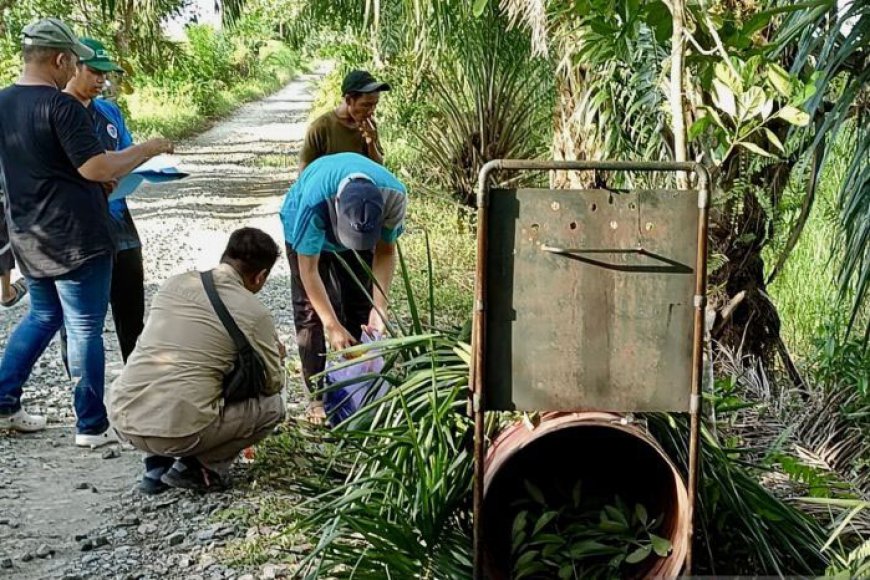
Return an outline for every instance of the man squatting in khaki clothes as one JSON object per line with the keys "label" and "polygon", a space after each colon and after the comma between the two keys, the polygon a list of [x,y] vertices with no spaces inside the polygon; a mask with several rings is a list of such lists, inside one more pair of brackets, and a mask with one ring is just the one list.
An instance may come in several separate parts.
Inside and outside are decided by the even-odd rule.
{"label": "man squatting in khaki clothes", "polygon": [[204,491],[227,487],[229,467],[243,449],[265,438],[284,417],[281,361],[284,354],[270,313],[255,295],[264,285],[279,254],[278,245],[265,233],[255,228],[243,228],[233,232],[219,265],[212,271],[217,292],[236,324],[264,361],[267,375],[265,395],[226,405],[222,395],[222,382],[232,365],[237,352],[233,341],[209,301],[199,273],[195,271],[174,276],[166,281],[155,296],[145,328],[120,376],[113,385],[109,398],[109,418],[120,436],[145,453],[145,474],[139,488],[146,493],[159,493],[169,486]]}

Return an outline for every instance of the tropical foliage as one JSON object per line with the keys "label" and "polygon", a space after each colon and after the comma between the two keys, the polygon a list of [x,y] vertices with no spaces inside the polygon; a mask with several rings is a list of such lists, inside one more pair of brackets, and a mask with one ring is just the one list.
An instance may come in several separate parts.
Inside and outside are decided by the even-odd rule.
{"label": "tropical foliage", "polygon": [[132,127],[139,138],[157,134],[173,138],[185,135],[202,126],[208,119],[228,112],[238,103],[258,97],[282,86],[300,65],[299,56],[284,43],[279,30],[273,27],[266,13],[251,2],[251,11],[218,30],[208,25],[188,24],[181,39],[168,39],[163,32],[168,19],[179,17],[186,0],[127,0],[109,5],[95,0],[82,0],[72,3],[49,0],[24,0],[13,2],[0,2],[0,12],[4,17],[0,29],[0,60],[3,64],[0,80],[4,84],[12,82],[20,72],[20,34],[24,26],[40,17],[53,16],[65,19],[79,35],[97,38],[106,44],[127,73],[113,79],[115,96],[128,111]]}
{"label": "tropical foliage", "polygon": [[539,59],[529,59],[530,49],[527,43],[519,34],[493,26],[493,20],[481,18],[466,26],[465,41],[451,51],[443,64],[427,75],[424,81],[431,99],[433,113],[428,124],[417,131],[425,170],[433,177],[423,184],[431,192],[448,192],[461,203],[472,207],[476,205],[477,177],[485,161],[501,158],[535,158],[543,155],[547,148],[544,134],[536,129],[548,122],[547,105],[551,99],[547,80],[549,73],[547,65]]}
{"label": "tropical foliage", "polygon": [[605,578],[625,577],[642,564],[656,557],[666,557],[672,550],[671,542],[655,533],[661,526],[663,518],[650,515],[643,504],[628,505],[617,495],[608,502],[598,498],[587,499],[583,492],[582,480],[577,481],[571,489],[568,497],[547,498],[538,487],[527,480],[524,482],[530,497],[521,501],[511,530],[512,544],[513,577],[517,579],[528,578],[571,580],[585,578]]}
{"label": "tropical foliage", "polygon": [[[864,118],[867,98],[867,5],[856,2],[841,10],[836,1],[743,3],[685,2],[685,110],[690,125],[688,157],[704,161],[716,172],[719,184],[711,236],[715,260],[711,267],[712,298],[721,307],[740,296],[741,303],[722,339],[765,357],[778,348],[780,321],[765,286],[774,274],[766,273],[762,253],[778,226],[781,195],[787,186],[800,189],[805,214],[792,225],[789,239],[797,240],[811,209],[816,185],[840,132],[862,127],[849,141],[852,163],[841,181],[842,226],[849,234],[841,276],[841,297],[852,301],[851,323],[868,320],[863,311],[868,238],[856,229],[867,209],[867,137]],[[528,28],[539,52],[549,54],[560,63],[558,79],[562,86],[554,154],[567,158],[673,158],[674,136],[662,119],[663,103],[673,97],[666,84],[665,57],[671,53],[672,22],[669,2],[515,2],[505,0],[502,4],[515,24]],[[774,261],[783,261],[794,244],[793,240]]]}

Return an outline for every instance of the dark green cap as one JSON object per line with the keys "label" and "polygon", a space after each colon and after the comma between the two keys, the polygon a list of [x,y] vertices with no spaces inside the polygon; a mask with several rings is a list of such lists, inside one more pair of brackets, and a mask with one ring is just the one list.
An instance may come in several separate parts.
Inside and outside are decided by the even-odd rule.
{"label": "dark green cap", "polygon": [[80,43],[77,37],[67,25],[57,18],[45,18],[25,27],[22,33],[22,45],[27,46],[35,46],[70,50],[81,59],[91,58],[95,55],[92,49]]}
{"label": "dark green cap", "polygon": [[347,95],[351,93],[370,93],[390,91],[391,87],[388,83],[377,81],[369,72],[361,70],[353,70],[345,76],[341,86],[342,95]]}
{"label": "dark green cap", "polygon": [[112,60],[105,46],[97,40],[90,38],[80,38],[81,43],[94,51],[94,58],[80,58],[81,64],[85,65],[92,69],[103,72],[124,72],[124,70]]}

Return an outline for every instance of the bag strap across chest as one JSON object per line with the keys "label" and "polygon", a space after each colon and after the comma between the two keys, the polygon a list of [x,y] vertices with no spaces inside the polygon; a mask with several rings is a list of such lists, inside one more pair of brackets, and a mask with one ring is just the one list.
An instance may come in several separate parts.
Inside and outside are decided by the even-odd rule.
{"label": "bag strap across chest", "polygon": [[220,297],[214,284],[213,270],[202,272],[200,274],[207,296],[220,320],[232,339],[238,351],[241,351],[247,348],[251,348],[249,341],[239,328]]}

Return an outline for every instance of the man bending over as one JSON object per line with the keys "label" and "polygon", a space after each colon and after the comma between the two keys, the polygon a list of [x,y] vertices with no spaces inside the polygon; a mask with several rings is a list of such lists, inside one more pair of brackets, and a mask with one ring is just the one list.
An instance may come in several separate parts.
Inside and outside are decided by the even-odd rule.
{"label": "man bending over", "polygon": [[[388,307],[388,295],[396,264],[396,241],[403,231],[406,205],[406,188],[390,171],[374,161],[355,153],[339,153],[318,158],[305,168],[298,180],[287,193],[280,213],[284,229],[287,254],[291,272],[291,286],[294,320],[304,382],[313,398],[307,410],[308,420],[321,424],[325,418],[323,404],[313,377],[324,370],[326,342],[335,350],[345,349],[359,341],[364,326],[381,334],[385,332]],[[373,286],[369,269],[378,284]]]}

